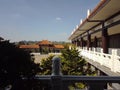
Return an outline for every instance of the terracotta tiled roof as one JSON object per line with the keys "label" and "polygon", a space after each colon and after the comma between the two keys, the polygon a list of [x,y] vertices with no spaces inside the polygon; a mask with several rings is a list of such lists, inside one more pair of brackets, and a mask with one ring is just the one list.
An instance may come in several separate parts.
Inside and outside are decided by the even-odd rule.
{"label": "terracotta tiled roof", "polygon": [[53,43],[47,40],[43,40],[39,42],[36,44],[41,45],[51,45]]}
{"label": "terracotta tiled roof", "polygon": [[39,45],[20,45],[19,48],[39,48]]}
{"label": "terracotta tiled roof", "polygon": [[65,47],[62,45],[54,45],[55,48],[63,49]]}

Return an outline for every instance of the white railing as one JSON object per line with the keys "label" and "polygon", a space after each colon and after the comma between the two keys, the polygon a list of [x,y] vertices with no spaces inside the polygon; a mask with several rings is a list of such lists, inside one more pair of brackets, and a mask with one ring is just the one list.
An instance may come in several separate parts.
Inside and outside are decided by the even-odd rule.
{"label": "white railing", "polygon": [[[45,54],[45,55],[61,55],[61,53],[57,53],[56,51],[55,53],[48,53],[48,54]],[[33,55],[42,55],[42,54],[39,53],[31,53],[31,56],[33,54]],[[43,55],[44,55],[44,54]]]}
{"label": "white railing", "polygon": [[49,55],[61,55],[61,53],[49,53]]}
{"label": "white railing", "polygon": [[32,55],[40,55],[40,53],[29,53]]}
{"label": "white railing", "polygon": [[89,50],[91,49],[87,50],[86,48],[80,49],[79,47],[77,48],[80,52],[80,56],[81,55],[89,59],[99,63],[100,64],[105,66],[111,69],[111,71],[116,72],[120,72],[120,56],[117,55],[117,50],[116,49],[112,49],[112,54],[107,54],[103,53],[103,51],[101,48],[101,52],[96,52],[95,47],[93,51]]}

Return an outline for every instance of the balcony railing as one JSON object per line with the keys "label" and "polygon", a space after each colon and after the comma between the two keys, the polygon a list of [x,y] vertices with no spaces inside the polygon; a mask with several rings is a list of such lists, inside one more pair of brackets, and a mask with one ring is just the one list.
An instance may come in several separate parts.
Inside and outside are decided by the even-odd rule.
{"label": "balcony railing", "polygon": [[[84,90],[104,90],[104,86],[108,83],[120,83],[120,77],[118,76],[83,76],[67,75],[62,75],[61,68],[60,58],[55,56],[52,60],[52,74],[50,75],[42,75],[44,76],[39,75],[34,78],[33,78],[29,80],[24,78],[23,80],[28,80],[30,83],[30,81],[32,82],[34,81],[42,83],[44,82],[46,85],[50,85],[48,86],[43,87],[43,89],[41,90],[49,90],[47,89],[52,90],[69,90],[68,87],[70,84],[78,82],[82,82],[87,84],[87,88]],[[46,89],[44,88],[49,87]],[[76,89],[79,90],[81,89]]]}
{"label": "balcony railing", "polygon": [[[69,90],[68,87],[70,85],[74,83],[76,83],[81,82],[86,83],[87,87],[85,90],[106,90],[108,89],[104,89],[104,86],[108,84],[106,83],[120,83],[120,77],[118,76],[83,76],[67,75],[62,75],[61,68],[62,67],[60,63],[60,58],[56,57],[55,56],[52,60],[53,64],[52,62],[52,75],[48,75],[40,76],[42,75],[36,76],[37,77],[31,79],[32,82],[35,81],[42,83],[46,84],[44,85],[48,85],[50,86],[46,86],[41,90],[46,90],[45,88],[48,87],[47,89],[48,90],[49,87],[49,90]],[[102,50],[101,48],[101,52],[96,52],[95,48],[93,51],[89,50],[88,51],[85,47],[84,49],[77,48],[80,52],[81,55],[90,59],[101,64],[101,65],[105,65],[105,66],[110,68],[112,71],[116,72],[120,72],[120,61],[119,63],[120,57],[116,55],[116,50],[112,50],[112,54],[110,55],[111,54],[106,54],[102,52]],[[25,78],[24,80],[26,80]],[[79,90],[78,88],[77,90]],[[114,90],[116,90],[115,88]]]}
{"label": "balcony railing", "polygon": [[81,55],[95,62],[97,62],[101,65],[103,65],[109,68],[110,68],[111,71],[116,72],[120,72],[120,56],[117,55],[117,50],[115,49],[110,50],[113,52],[111,54],[107,54],[103,53],[103,49],[100,49],[100,52],[96,52],[98,51],[94,48],[92,51],[91,49],[87,50],[87,48],[84,48],[82,49],[78,47],[77,49],[80,51],[80,55]]}

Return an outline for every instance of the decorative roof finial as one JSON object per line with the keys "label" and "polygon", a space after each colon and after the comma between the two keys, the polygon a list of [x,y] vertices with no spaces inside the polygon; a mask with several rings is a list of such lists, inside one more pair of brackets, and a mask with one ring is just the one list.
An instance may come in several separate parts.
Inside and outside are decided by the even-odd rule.
{"label": "decorative roof finial", "polygon": [[87,11],[87,18],[88,18],[91,12],[91,10],[89,8]]}

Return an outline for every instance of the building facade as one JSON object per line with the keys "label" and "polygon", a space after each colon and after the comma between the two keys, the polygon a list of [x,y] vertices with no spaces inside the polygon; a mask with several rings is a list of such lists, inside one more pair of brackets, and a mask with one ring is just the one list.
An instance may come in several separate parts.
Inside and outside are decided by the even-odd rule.
{"label": "building facade", "polygon": [[64,50],[64,46],[59,44],[58,45],[54,44],[51,42],[47,40],[43,40],[39,42],[34,44],[28,45],[20,45],[19,47],[26,50],[36,53],[40,53],[39,52],[42,54],[55,53],[60,53],[63,48]]}
{"label": "building facade", "polygon": [[[120,76],[120,9],[119,0],[101,0],[100,2],[92,11],[88,10],[88,15],[85,20],[81,21],[81,23],[74,29],[69,38],[73,44],[77,46],[77,48],[80,52],[80,56],[81,55],[86,58],[87,62],[89,63],[96,68],[104,73],[109,76]],[[117,89],[120,89],[120,86],[118,85]]]}
{"label": "building facade", "polygon": [[95,7],[93,11],[89,13],[86,19],[82,22],[81,23],[78,27],[74,30],[69,38],[72,42],[74,44],[83,48],[83,47],[87,47],[88,50],[94,48],[102,48],[104,53],[111,53],[111,49],[116,49],[118,50],[118,54],[120,55],[119,51],[120,45],[119,41],[120,35],[120,10],[119,1],[117,0],[101,0],[101,2]]}

